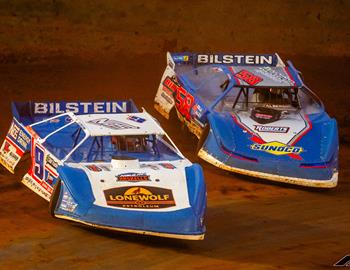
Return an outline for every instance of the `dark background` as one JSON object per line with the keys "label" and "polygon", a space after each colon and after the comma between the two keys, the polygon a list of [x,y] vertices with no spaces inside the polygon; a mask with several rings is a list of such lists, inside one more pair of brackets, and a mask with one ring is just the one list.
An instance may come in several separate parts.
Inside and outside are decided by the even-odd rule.
{"label": "dark background", "polygon": [[13,176],[0,167],[0,269],[55,269],[59,268],[108,269],[327,269],[344,255],[350,253],[350,196],[350,146],[349,70],[350,66],[350,1],[332,0],[324,1],[247,1],[178,1],[46,0],[0,0],[0,136],[4,138],[11,120],[10,100],[110,100],[133,98],[139,107],[143,106],[158,119],[183,153],[192,161],[197,160],[194,154],[197,140],[175,120],[165,121],[153,108],[153,99],[166,63],[165,52],[171,51],[254,53],[279,53],[284,60],[289,59],[302,71],[306,82],[322,99],[330,115],[337,118],[340,129],[340,164],[339,187],[329,191],[294,187],[227,173],[201,161],[208,189],[207,232],[206,239],[198,243],[117,234],[86,229],[66,222],[52,219],[48,214],[47,203],[19,183],[31,160],[24,161]]}

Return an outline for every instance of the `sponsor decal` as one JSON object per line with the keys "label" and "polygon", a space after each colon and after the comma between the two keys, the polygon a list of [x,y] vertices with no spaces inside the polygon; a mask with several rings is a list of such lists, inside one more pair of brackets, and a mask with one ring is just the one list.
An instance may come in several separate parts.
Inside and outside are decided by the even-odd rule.
{"label": "sponsor decal", "polygon": [[99,126],[101,126],[116,130],[125,129],[139,129],[139,127],[131,125],[126,123],[111,119],[105,118],[100,118],[98,119],[94,119],[87,122],[88,123],[93,124]]}
{"label": "sponsor decal", "polygon": [[10,128],[2,145],[0,149],[0,163],[4,165],[10,172],[14,172],[14,169],[26,150],[29,148],[31,137],[28,131],[14,118],[13,119]]}
{"label": "sponsor decal", "polygon": [[141,168],[149,168],[155,170],[159,170],[159,167],[157,165],[151,164],[141,164]]}
{"label": "sponsor decal", "polygon": [[164,168],[169,169],[175,169],[176,168],[173,164],[169,163],[160,163],[158,164]]}
{"label": "sponsor decal", "polygon": [[176,103],[175,105],[180,114],[184,117],[189,121],[191,120],[191,116],[190,111],[194,104],[194,97],[182,87],[180,87],[177,89],[176,96]]}
{"label": "sponsor decal", "polygon": [[28,174],[35,179],[40,185],[51,193],[53,183],[57,179],[59,175],[57,169],[59,165],[59,161],[53,156],[48,152],[47,152],[43,146],[35,142],[34,137],[32,142],[33,147],[31,152],[32,160],[32,166]]}
{"label": "sponsor decal", "polygon": [[290,128],[288,127],[271,126],[258,125],[254,125],[255,130],[259,132],[263,132],[276,133],[286,133],[288,132]]}
{"label": "sponsor decal", "polygon": [[242,70],[235,74],[234,75],[235,77],[239,79],[244,81],[245,82],[250,85],[255,85],[262,81],[263,79],[260,77],[246,70]]}
{"label": "sponsor decal", "polygon": [[56,169],[58,168],[58,162],[53,159],[51,155],[47,155],[46,158],[46,167],[48,164],[51,168]]}
{"label": "sponsor decal", "polygon": [[16,147],[18,147],[22,152],[26,151],[31,141],[31,137],[28,131],[22,126],[21,126],[19,122],[14,118],[11,124],[11,126],[8,132],[7,137],[10,141],[14,143]]}
{"label": "sponsor decal", "polygon": [[275,66],[277,63],[277,57],[274,55],[253,55],[219,54],[197,54],[197,56],[196,60],[197,64],[218,64],[241,65],[252,65],[271,66]]}
{"label": "sponsor decal", "polygon": [[195,104],[192,108],[192,110],[195,116],[196,115],[199,119],[201,116],[203,111],[202,107],[198,104]]}
{"label": "sponsor decal", "polygon": [[101,172],[103,170],[98,166],[93,164],[91,165],[86,165],[85,167],[91,171],[97,172]]}
{"label": "sponsor decal", "polygon": [[223,69],[218,67],[214,67],[210,69],[214,72],[223,72]]}
{"label": "sponsor decal", "polygon": [[291,83],[289,84],[294,85],[295,82],[293,81],[288,77],[275,70],[270,67],[261,67],[257,69],[256,68],[256,72],[261,74],[273,80],[274,81],[281,83],[286,82]]}
{"label": "sponsor decal", "polygon": [[164,99],[164,100],[170,104],[173,104],[174,103],[173,98],[169,96],[166,92],[163,91],[161,94],[161,95]]}
{"label": "sponsor decal", "polygon": [[110,102],[34,102],[34,115],[51,114],[60,114],[68,112],[83,114],[111,113],[119,113],[121,112],[126,113],[128,110],[128,101],[119,101],[113,102],[114,101]]}
{"label": "sponsor decal", "polygon": [[52,119],[48,122],[51,123],[59,123],[61,120],[58,118],[54,118],[56,119]]}
{"label": "sponsor decal", "polygon": [[255,115],[257,118],[266,119],[268,120],[272,118],[274,116],[271,115],[259,113],[255,113]]}
{"label": "sponsor decal", "polygon": [[55,179],[51,174],[48,174],[46,181],[50,186],[52,186],[54,181],[55,181],[56,177]]}
{"label": "sponsor decal", "polygon": [[303,152],[303,148],[301,147],[287,145],[283,143],[279,142],[267,142],[269,143],[258,144],[254,144],[250,146],[252,150],[257,151],[262,151],[275,155],[286,155],[291,154],[298,155]]}
{"label": "sponsor decal", "polygon": [[23,153],[19,152],[17,148],[8,141],[6,138],[0,150],[0,163],[4,165],[9,171],[13,172]]}
{"label": "sponsor decal", "polygon": [[117,181],[137,182],[142,181],[150,181],[150,176],[146,174],[140,173],[126,173],[122,174],[116,175]]}
{"label": "sponsor decal", "polygon": [[110,166],[111,165],[99,165],[100,168],[106,171],[111,171]]}
{"label": "sponsor decal", "polygon": [[135,116],[128,116],[128,117],[127,119],[138,123],[142,123],[146,121],[147,120],[141,117]]}
{"label": "sponsor decal", "polygon": [[175,101],[176,101],[175,105],[179,113],[188,120],[190,121],[191,119],[191,115],[190,113],[191,109],[194,105],[194,97],[176,82],[168,76],[163,82],[163,90],[164,88],[166,94],[170,96],[175,96]]}
{"label": "sponsor decal", "polygon": [[173,55],[172,57],[175,63],[176,62],[188,62],[189,60],[189,56],[187,55]]}
{"label": "sponsor decal", "polygon": [[48,186],[45,182],[41,182],[41,183],[32,178],[29,174],[26,174],[22,180],[23,184],[24,184],[29,188],[40,196],[44,198],[49,201],[52,192],[52,188]]}
{"label": "sponsor decal", "polygon": [[156,187],[140,186],[134,187],[122,187],[109,189],[104,191],[105,198],[108,205],[121,208],[132,208],[145,209],[166,208],[171,207],[176,205],[173,197],[172,190],[168,189]]}
{"label": "sponsor decal", "polygon": [[168,76],[167,76],[163,82],[163,89],[168,95],[172,96],[174,92],[176,92],[179,87],[180,87],[176,81]]}
{"label": "sponsor decal", "polygon": [[65,211],[72,212],[76,209],[77,205],[74,201],[72,197],[69,195],[67,191],[64,191],[62,200],[59,208]]}

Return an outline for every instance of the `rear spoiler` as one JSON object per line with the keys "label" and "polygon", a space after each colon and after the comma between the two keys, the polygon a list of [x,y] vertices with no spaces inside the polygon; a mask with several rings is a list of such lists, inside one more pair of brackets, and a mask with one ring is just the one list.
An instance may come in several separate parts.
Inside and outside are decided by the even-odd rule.
{"label": "rear spoiler", "polygon": [[194,66],[202,65],[207,64],[217,64],[235,66],[266,66],[285,67],[285,65],[277,53],[271,54],[251,54],[219,53],[195,53],[187,52],[173,53],[167,52],[167,64],[174,69],[177,64],[190,64]]}
{"label": "rear spoiler", "polygon": [[122,100],[118,101],[73,101],[65,102],[67,101],[51,102],[38,102],[34,101],[22,102],[12,102],[12,111],[13,117],[26,126],[45,119],[61,114],[68,112],[72,112],[77,115],[88,114],[104,114],[109,113],[113,114],[118,113],[134,113],[139,112],[135,104],[132,100]]}
{"label": "rear spoiler", "polygon": [[11,106],[12,110],[13,118],[10,128],[0,149],[0,163],[11,172],[14,173],[15,168],[22,157],[26,152],[30,151],[32,138],[32,130],[30,125],[48,118],[68,112],[72,112],[77,115],[88,114],[100,114],[133,113],[139,112],[135,104],[132,100],[122,100],[118,101],[77,101],[67,102],[63,101],[55,102],[37,102],[33,101],[23,102],[12,102]]}

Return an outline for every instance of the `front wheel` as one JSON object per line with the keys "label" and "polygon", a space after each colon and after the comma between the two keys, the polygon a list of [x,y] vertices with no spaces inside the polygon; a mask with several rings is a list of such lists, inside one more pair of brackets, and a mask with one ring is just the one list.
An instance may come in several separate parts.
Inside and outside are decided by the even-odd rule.
{"label": "front wheel", "polygon": [[54,217],[55,217],[55,213],[54,213],[56,208],[58,199],[59,199],[61,188],[61,181],[62,180],[58,179],[55,185],[52,193],[51,196],[49,204],[49,211],[51,216]]}

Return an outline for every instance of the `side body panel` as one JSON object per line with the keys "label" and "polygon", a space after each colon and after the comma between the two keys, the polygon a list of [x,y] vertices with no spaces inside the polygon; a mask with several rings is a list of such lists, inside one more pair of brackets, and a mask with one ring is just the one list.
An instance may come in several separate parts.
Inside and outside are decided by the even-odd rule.
{"label": "side body panel", "polygon": [[53,155],[40,143],[40,139],[33,133],[31,152],[32,162],[31,166],[27,174],[23,177],[22,182],[25,185],[40,196],[49,202],[54,186],[59,176],[57,169],[62,162]]}

